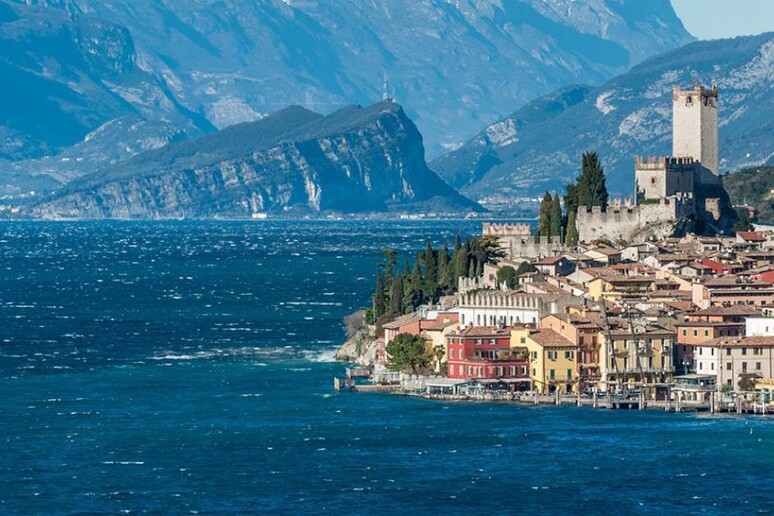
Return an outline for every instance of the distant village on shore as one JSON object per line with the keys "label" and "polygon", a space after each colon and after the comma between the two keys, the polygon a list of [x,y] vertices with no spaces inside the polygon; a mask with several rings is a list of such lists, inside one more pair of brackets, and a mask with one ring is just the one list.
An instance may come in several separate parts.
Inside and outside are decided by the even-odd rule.
{"label": "distant village on shore", "polygon": [[379,272],[373,305],[356,321],[350,317],[349,340],[339,351],[338,358],[358,364],[334,381],[336,389],[389,390],[441,399],[512,400],[533,403],[577,403],[609,408],[656,407],[677,411],[696,410],[768,413],[774,406],[774,233],[755,231],[735,214],[718,174],[718,89],[695,86],[686,90],[673,87],[673,156],[635,159],[635,190],[632,200],[608,200],[599,159],[592,153],[583,156],[583,170],[564,198],[564,213],[557,195],[546,194],[536,236],[530,224],[484,223],[481,234],[474,242],[455,242],[454,252],[428,250],[418,256],[414,267],[396,275],[390,268]]}

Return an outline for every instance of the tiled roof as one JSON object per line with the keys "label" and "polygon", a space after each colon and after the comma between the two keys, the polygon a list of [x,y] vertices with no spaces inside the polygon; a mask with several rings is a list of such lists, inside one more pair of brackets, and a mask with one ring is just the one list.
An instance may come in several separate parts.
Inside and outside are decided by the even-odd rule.
{"label": "tiled roof", "polygon": [[541,329],[530,333],[529,338],[542,347],[574,347],[577,345],[551,329]]}

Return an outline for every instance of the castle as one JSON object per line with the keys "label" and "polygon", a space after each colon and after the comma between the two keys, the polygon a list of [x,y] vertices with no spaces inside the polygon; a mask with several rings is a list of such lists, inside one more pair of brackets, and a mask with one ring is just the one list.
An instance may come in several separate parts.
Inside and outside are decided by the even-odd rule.
{"label": "castle", "polygon": [[531,226],[527,224],[510,224],[484,223],[482,229],[482,236],[493,236],[497,237],[500,245],[505,252],[507,258],[511,260],[523,258],[553,256],[563,253],[565,249],[559,237],[541,236],[537,238],[531,234]]}
{"label": "castle", "polygon": [[681,230],[695,220],[717,221],[720,217],[722,187],[718,172],[718,91],[715,85],[710,90],[698,85],[686,91],[674,85],[672,99],[673,112],[672,135],[673,148],[671,157],[635,157],[635,186],[633,204],[614,201],[603,211],[601,207],[579,207],[576,222],[579,239],[584,242],[604,239],[615,241],[631,241],[652,236],[663,238]]}

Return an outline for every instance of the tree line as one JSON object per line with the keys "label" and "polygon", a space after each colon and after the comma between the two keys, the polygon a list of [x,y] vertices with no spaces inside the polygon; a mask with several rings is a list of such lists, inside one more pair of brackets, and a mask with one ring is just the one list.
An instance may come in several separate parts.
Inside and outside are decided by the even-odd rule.
{"label": "tree line", "polygon": [[585,152],[582,156],[582,165],[580,174],[576,176],[575,181],[566,185],[566,192],[563,198],[564,204],[564,214],[563,214],[558,194],[545,193],[540,207],[537,236],[558,237],[571,247],[578,244],[578,236],[576,222],[578,206],[599,206],[605,211],[609,199],[604,172],[597,152]]}
{"label": "tree line", "polygon": [[372,306],[366,313],[368,322],[378,324],[391,320],[404,313],[411,313],[423,304],[438,301],[441,296],[456,292],[459,277],[473,278],[482,275],[484,263],[494,263],[505,256],[496,237],[488,236],[469,238],[463,243],[461,237],[457,235],[451,253],[447,243],[439,250],[433,248],[432,241],[428,240],[426,249],[416,255],[413,266],[405,259],[402,271],[398,269],[398,252],[392,249],[383,250],[384,260],[378,264],[375,287],[372,297]]}

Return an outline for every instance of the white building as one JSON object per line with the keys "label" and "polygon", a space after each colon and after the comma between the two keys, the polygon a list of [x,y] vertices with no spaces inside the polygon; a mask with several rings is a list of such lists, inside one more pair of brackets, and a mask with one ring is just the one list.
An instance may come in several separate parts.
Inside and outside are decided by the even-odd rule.
{"label": "white building", "polygon": [[459,324],[462,328],[473,326],[496,326],[501,325],[508,326],[521,323],[538,325],[541,318],[550,314],[563,313],[566,306],[579,304],[579,299],[569,295],[545,294],[531,294],[515,291],[483,290],[459,295],[458,300],[458,306],[450,311],[459,313]]}
{"label": "white building", "polygon": [[746,317],[745,322],[746,328],[745,335],[753,337],[774,336],[774,318],[770,317]]}
{"label": "white building", "polygon": [[725,337],[709,341],[695,346],[696,372],[701,375],[715,375],[717,379],[717,385],[736,388],[742,375],[749,374],[755,375],[761,378],[774,378],[774,336],[763,336],[753,337]]}

